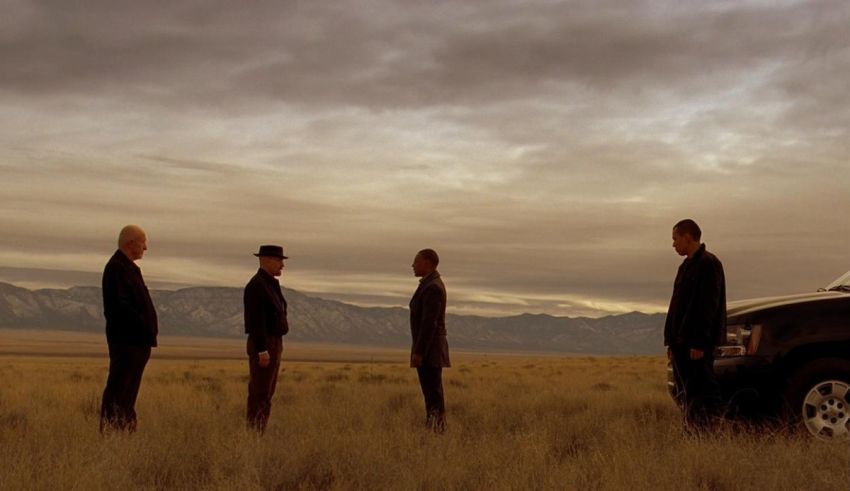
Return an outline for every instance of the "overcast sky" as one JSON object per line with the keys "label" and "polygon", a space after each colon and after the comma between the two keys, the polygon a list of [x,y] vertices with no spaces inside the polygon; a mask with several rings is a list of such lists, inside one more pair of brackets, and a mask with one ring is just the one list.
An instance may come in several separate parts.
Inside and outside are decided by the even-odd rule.
{"label": "overcast sky", "polygon": [[671,248],[670,227],[681,218],[692,217],[703,227],[705,243],[725,264],[730,299],[814,290],[850,269],[850,2],[836,1],[396,1],[46,1],[4,0],[0,28],[0,280],[34,288],[97,283],[122,225],[135,222],[149,233],[149,254],[139,263],[152,286],[243,285],[257,268],[253,254],[260,243],[281,243],[290,257],[281,283],[290,288],[365,305],[406,305],[416,285],[409,266],[416,251],[429,246],[440,252],[451,312],[499,315],[523,312],[599,316],[630,311],[665,311],[679,258]]}

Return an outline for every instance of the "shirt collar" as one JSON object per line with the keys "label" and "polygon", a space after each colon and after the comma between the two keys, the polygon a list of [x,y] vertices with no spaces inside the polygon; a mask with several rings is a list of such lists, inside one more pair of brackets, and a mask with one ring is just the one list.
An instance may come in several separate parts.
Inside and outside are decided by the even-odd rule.
{"label": "shirt collar", "polygon": [[278,283],[278,280],[262,268],[258,268],[258,273],[262,279],[263,278],[266,281],[271,282]]}
{"label": "shirt collar", "polygon": [[426,276],[422,277],[420,280],[420,284],[423,284],[432,279],[440,277],[439,272],[436,270]]}
{"label": "shirt collar", "polygon": [[694,254],[691,258],[686,257],[684,262],[689,263],[695,261],[700,258],[703,254],[705,252],[706,248],[705,244],[701,244],[699,248]]}
{"label": "shirt collar", "polygon": [[135,269],[140,270],[139,266],[132,260],[122,251],[119,249],[117,249],[114,256],[119,260],[134,267]]}

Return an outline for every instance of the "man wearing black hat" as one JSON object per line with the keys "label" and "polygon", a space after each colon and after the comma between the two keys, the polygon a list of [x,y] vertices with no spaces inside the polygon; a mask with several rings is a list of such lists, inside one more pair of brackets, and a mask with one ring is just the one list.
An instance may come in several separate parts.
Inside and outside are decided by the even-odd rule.
{"label": "man wearing black hat", "polygon": [[282,294],[280,284],[276,278],[281,275],[286,257],[281,246],[273,245],[261,245],[258,253],[253,254],[259,258],[259,269],[246,286],[244,292],[244,317],[250,373],[247,404],[247,421],[249,426],[261,432],[265,430],[270,413],[271,403],[275,390],[282,352],[282,338],[289,330],[287,315],[287,304]]}

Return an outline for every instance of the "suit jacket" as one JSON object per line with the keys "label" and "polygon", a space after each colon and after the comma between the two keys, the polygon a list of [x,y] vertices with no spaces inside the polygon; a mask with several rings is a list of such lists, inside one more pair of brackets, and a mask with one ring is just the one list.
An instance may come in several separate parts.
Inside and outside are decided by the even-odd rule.
{"label": "suit jacket", "polygon": [[719,259],[707,251],[703,243],[692,258],[685,259],[678,270],[665,324],[664,341],[666,346],[701,350],[711,353],[717,345],[725,342],[726,330],[726,298],[724,270]]}
{"label": "suit jacket", "polygon": [[104,312],[106,323],[106,335],[108,344],[148,347],[157,346],[158,324],[157,314],[139,267],[121,251],[117,250],[105,266],[102,278],[102,289]]}
{"label": "suit jacket", "polygon": [[420,284],[413,296],[410,303],[410,320],[412,339],[411,354],[417,354],[422,356],[422,367],[450,367],[449,353],[445,323],[446,298],[446,290],[439,273],[435,272],[421,279]]}
{"label": "suit jacket", "polygon": [[280,337],[288,333],[289,329],[287,314],[287,303],[282,293],[279,282],[271,275],[261,268],[257,272],[249,281],[245,288],[243,297],[245,332],[250,338],[257,352],[267,351],[267,337],[272,336]]}

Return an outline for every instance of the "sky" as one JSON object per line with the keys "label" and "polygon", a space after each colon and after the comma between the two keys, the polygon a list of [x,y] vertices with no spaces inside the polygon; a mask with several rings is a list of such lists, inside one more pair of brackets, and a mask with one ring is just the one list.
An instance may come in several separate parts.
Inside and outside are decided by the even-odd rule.
{"label": "sky", "polygon": [[437,249],[452,312],[493,316],[529,313],[596,317],[633,311],[665,312],[680,259],[671,248],[671,227],[681,218],[693,218],[702,226],[704,243],[724,262],[729,300],[816,290],[850,269],[850,3],[843,1],[649,1],[615,0],[547,1],[218,1],[172,0],[167,2],[3,0],[0,35],[0,280],[31,288],[97,285],[122,225],[135,223],[147,230],[149,250],[139,264],[152,287],[243,286],[255,271],[258,244],[281,243],[289,257],[281,283],[305,293],[365,305],[406,306],[417,283],[409,267],[418,249]]}

